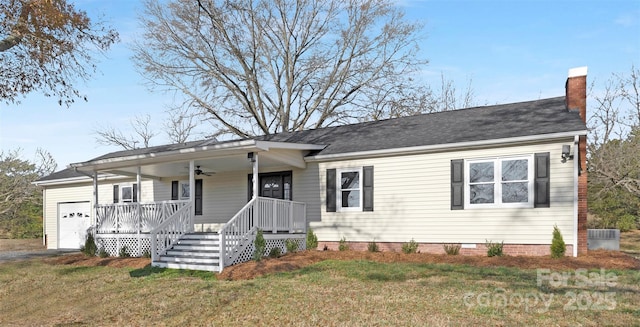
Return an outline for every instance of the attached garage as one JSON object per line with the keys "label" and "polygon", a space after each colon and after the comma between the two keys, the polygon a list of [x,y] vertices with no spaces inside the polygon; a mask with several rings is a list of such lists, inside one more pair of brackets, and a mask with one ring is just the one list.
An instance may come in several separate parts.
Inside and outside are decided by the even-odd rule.
{"label": "attached garage", "polygon": [[71,203],[59,203],[58,205],[59,237],[58,248],[65,249],[79,249],[84,244],[86,236],[87,230],[91,225],[91,207],[90,202],[73,202]]}

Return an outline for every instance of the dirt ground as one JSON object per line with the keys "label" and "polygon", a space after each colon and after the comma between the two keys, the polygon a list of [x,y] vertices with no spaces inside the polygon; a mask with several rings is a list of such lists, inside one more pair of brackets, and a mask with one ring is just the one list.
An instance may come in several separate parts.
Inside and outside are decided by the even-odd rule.
{"label": "dirt ground", "polygon": [[42,239],[0,239],[0,251],[32,251],[45,250],[45,246],[43,244]]}
{"label": "dirt ground", "polygon": [[[490,258],[479,256],[453,256],[421,253],[415,254],[407,254],[390,252],[330,251],[307,251],[284,255],[279,258],[266,258],[259,262],[252,261],[228,267],[217,277],[222,280],[241,280],[250,279],[270,273],[291,271],[299,269],[324,260],[365,260],[389,263],[396,262],[464,264],[481,267],[491,267],[495,266],[514,267],[529,269],[544,268],[555,270],[568,270],[582,268],[628,269],[640,269],[640,261],[626,254],[615,251],[604,251],[590,251],[588,255],[575,258],[569,257],[558,259],[552,259],[548,257],[532,257],[516,256],[494,257]],[[143,268],[150,264],[150,259],[140,258],[112,258],[87,257],[82,254],[70,254],[43,260],[51,264],[66,264],[88,266],[127,267],[137,269]]]}

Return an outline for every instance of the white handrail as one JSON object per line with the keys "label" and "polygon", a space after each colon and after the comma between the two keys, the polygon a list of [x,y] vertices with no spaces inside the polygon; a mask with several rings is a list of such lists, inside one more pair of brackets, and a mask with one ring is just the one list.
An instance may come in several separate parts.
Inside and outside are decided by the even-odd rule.
{"label": "white handrail", "polygon": [[166,219],[174,214],[178,210],[188,204],[189,200],[180,200],[178,201],[138,202],[107,204],[99,204],[96,208],[97,217],[96,230],[97,233],[134,233],[141,232],[145,233],[156,227]]}
{"label": "white handrail", "polygon": [[189,202],[180,208],[171,216],[161,223],[155,228],[151,230],[150,240],[151,244],[151,250],[152,262],[155,261],[176,243],[182,235],[193,231],[194,227],[193,222],[193,212],[191,203]]}
{"label": "white handrail", "polygon": [[290,233],[299,232],[306,232],[306,203],[261,197],[258,197],[251,200],[241,209],[224,225],[219,229],[220,243],[220,272],[225,267],[231,265],[236,258],[240,255],[240,249],[248,245],[248,243],[253,241],[252,235],[257,229],[261,229],[266,232],[286,232]]}

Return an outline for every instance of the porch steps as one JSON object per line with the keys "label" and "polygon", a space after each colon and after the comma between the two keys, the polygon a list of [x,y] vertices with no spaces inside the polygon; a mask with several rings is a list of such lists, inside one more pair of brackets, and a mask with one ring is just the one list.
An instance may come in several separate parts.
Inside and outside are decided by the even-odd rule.
{"label": "porch steps", "polygon": [[211,271],[215,272],[219,271],[220,245],[219,235],[216,233],[192,233],[183,235],[179,241],[168,251],[166,255],[162,255],[158,261],[153,262],[153,266],[166,268],[196,270]]}

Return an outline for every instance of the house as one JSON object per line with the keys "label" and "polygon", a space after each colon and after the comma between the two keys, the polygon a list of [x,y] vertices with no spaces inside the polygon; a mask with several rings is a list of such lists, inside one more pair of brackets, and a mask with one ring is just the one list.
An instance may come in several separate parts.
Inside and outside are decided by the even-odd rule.
{"label": "house", "polygon": [[443,244],[461,244],[461,254],[486,254],[486,240],[504,243],[505,254],[548,255],[554,224],[562,231],[569,255],[576,256],[586,252],[586,66],[569,70],[565,96],[510,104],[496,105],[220,142],[205,140],[110,153],[84,162],[76,163],[37,182],[44,190],[44,226],[48,248],[79,248],[88,230],[95,234],[100,247],[115,255],[124,246],[135,255],[150,251],[154,265],[219,271],[229,264],[249,260],[257,227],[263,229],[268,249],[277,246],[283,249],[285,240],[294,240],[302,249],[307,228],[311,227],[318,237],[321,247],[335,249],[342,238],[348,241],[352,249],[365,249],[369,241],[375,241],[382,250],[399,250],[404,243],[415,239],[421,252],[443,252]]}

